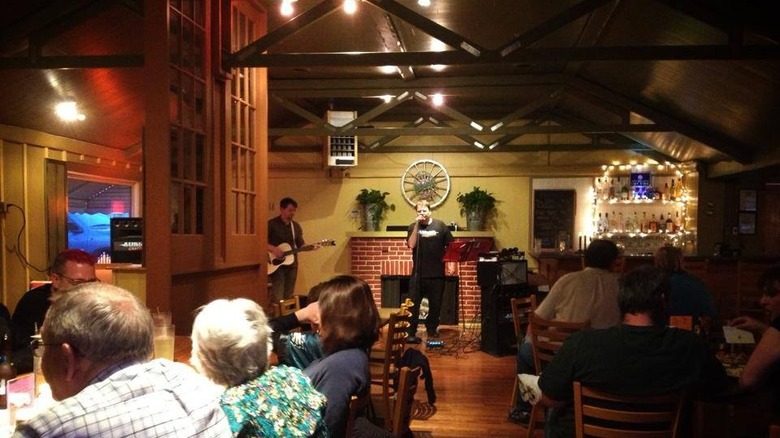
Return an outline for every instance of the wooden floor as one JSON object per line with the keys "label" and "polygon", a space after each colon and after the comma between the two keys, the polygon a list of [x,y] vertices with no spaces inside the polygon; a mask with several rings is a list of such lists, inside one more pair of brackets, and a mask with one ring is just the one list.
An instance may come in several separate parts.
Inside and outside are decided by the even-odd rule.
{"label": "wooden floor", "polygon": [[430,362],[437,399],[435,406],[428,405],[423,381],[421,381],[415,398],[414,417],[411,428],[416,438],[441,437],[488,437],[495,438],[520,436],[525,434],[525,429],[507,420],[516,366],[514,356],[497,357],[480,351],[478,342],[467,342],[475,336],[468,332],[463,335],[460,327],[445,326],[439,328],[445,345],[441,350],[426,349],[425,343],[414,346],[426,355]]}

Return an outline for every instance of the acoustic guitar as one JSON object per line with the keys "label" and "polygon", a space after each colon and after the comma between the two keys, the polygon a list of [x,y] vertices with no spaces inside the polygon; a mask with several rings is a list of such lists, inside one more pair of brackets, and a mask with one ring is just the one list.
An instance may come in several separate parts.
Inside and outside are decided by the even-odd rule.
{"label": "acoustic guitar", "polygon": [[283,253],[282,257],[278,258],[275,258],[274,254],[269,251],[268,254],[268,275],[273,274],[280,266],[287,265],[291,265],[294,261],[294,255],[301,251],[307,251],[312,249],[316,246],[322,247],[323,246],[335,246],[335,240],[331,239],[325,239],[312,244],[308,244],[294,249],[287,243],[283,243],[277,246]]}

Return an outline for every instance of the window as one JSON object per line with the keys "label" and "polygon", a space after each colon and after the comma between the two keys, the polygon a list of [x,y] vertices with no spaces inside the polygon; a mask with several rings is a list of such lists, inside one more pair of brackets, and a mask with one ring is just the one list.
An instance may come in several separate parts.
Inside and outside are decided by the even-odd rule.
{"label": "window", "polygon": [[99,258],[102,254],[110,255],[111,251],[110,232],[110,219],[114,217],[128,217],[132,215],[134,206],[133,187],[131,182],[101,180],[103,181],[89,180],[86,176],[78,177],[70,176],[67,181],[68,193],[67,234],[68,248],[81,249]]}
{"label": "window", "polygon": [[171,225],[173,234],[203,234],[205,192],[207,185],[207,149],[205,128],[206,124],[205,97],[206,97],[205,64],[205,2],[201,0],[192,0],[184,2],[171,2],[169,20],[169,46],[171,71],[169,93],[171,127],[170,138],[171,164]]}
{"label": "window", "polygon": [[[255,69],[245,68],[233,69],[233,79],[231,83],[231,131],[229,179],[230,194],[229,205],[233,210],[232,230],[234,234],[255,234],[255,205],[257,194],[255,188],[255,171],[257,155],[257,149],[255,131],[257,112],[257,100],[255,90],[257,80]],[[232,50],[236,51],[256,39],[256,27],[254,22],[236,6],[232,10]]]}

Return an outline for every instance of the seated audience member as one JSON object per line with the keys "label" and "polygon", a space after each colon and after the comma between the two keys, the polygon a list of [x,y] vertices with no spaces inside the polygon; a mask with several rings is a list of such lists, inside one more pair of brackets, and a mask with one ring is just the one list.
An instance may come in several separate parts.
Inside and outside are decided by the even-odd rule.
{"label": "seated audience member", "polygon": [[667,275],[670,286],[670,294],[668,298],[668,316],[692,316],[696,325],[700,317],[717,318],[717,313],[711,292],[704,282],[683,270],[683,253],[678,247],[664,246],[657,249],[654,258],[655,266]]}
{"label": "seated audience member", "polygon": [[14,350],[14,361],[19,373],[32,372],[32,354],[29,348],[31,337],[35,334],[35,330],[41,328],[53,296],[74,286],[85,283],[98,281],[95,270],[95,259],[89,254],[79,249],[67,249],[58,254],[49,270],[49,277],[50,283],[27,291],[22,297],[18,303],[13,314]]}
{"label": "seated audience member", "polygon": [[[318,305],[311,305],[302,312],[303,316],[290,315],[284,316],[273,322],[277,328],[272,334],[273,341],[279,364],[293,366],[303,370],[315,360],[322,358],[325,354],[322,348],[317,326],[308,327],[312,330],[304,330],[296,332],[286,331],[300,326],[299,320],[307,320],[313,317],[319,318]],[[324,283],[319,283],[310,289],[307,298],[309,304],[316,303]]]}
{"label": "seated audience member", "polygon": [[17,427],[14,437],[230,437],[230,427],[218,403],[222,388],[212,383],[188,366],[162,359],[149,361],[153,351],[153,325],[150,313],[130,292],[109,284],[91,283],[74,287],[52,303],[42,329],[42,338],[36,350],[42,352],[42,369],[56,403]]}
{"label": "seated audience member", "polygon": [[304,373],[310,377],[316,389],[326,395],[327,403],[325,419],[330,435],[334,437],[344,437],[350,397],[361,393],[370,389],[370,376],[368,351],[378,338],[379,316],[370,287],[365,282],[354,276],[341,275],[324,282],[321,287],[318,301],[290,315],[270,321],[271,328],[276,332],[284,332],[296,327],[303,323],[309,323],[319,326],[319,335],[325,356],[314,361],[304,369]]}
{"label": "seated audience member", "polygon": [[[619,323],[621,319],[617,301],[619,275],[611,271],[619,255],[618,247],[611,240],[593,240],[584,252],[585,269],[564,275],[554,284],[549,293],[534,312],[545,319],[573,322],[581,322],[590,321],[591,328],[607,328]],[[530,334],[517,351],[517,374],[535,374]],[[519,399],[517,405],[509,414],[510,421],[527,424],[531,406]]]}
{"label": "seated audience member", "polygon": [[740,387],[750,389],[765,387],[772,388],[774,408],[773,414],[776,421],[780,421],[780,266],[775,266],[764,272],[759,280],[759,286],[763,292],[761,304],[769,313],[771,322],[768,326],[761,321],[745,316],[734,319],[729,324],[736,327],[755,332],[761,338],[751,354],[739,380]]}
{"label": "seated audience member", "polygon": [[545,436],[574,436],[573,389],[574,381],[615,393],[641,395],[662,394],[689,386],[695,394],[715,394],[727,388],[729,380],[723,367],[701,338],[690,331],[666,327],[665,303],[669,288],[666,278],[656,267],[644,266],[631,271],[621,279],[618,302],[623,319],[622,324],[604,329],[585,330],[574,334],[565,342],[539,378],[538,385],[542,392],[540,403],[552,408],[545,427]]}
{"label": "seated audience member", "polygon": [[235,437],[284,437],[288,436],[305,437],[328,437],[324,424],[325,396],[315,390],[310,381],[300,369],[282,365],[267,369],[268,361],[270,327],[261,306],[247,299],[239,298],[234,300],[218,299],[204,306],[195,318],[192,333],[192,347],[191,362],[197,370],[216,383],[228,387],[219,400]]}

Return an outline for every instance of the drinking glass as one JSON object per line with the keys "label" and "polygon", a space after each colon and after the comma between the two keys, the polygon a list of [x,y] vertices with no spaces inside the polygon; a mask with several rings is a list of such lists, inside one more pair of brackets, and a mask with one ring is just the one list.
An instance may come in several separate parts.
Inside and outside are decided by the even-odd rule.
{"label": "drinking glass", "polygon": [[172,323],[168,325],[155,325],[153,328],[154,332],[154,357],[167,359],[173,361],[174,359],[174,347],[175,327]]}

